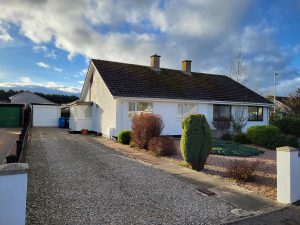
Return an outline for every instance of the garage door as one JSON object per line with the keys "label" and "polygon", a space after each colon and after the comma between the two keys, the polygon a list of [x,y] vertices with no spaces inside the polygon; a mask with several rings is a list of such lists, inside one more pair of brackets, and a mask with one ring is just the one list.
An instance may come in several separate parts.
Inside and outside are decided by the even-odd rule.
{"label": "garage door", "polygon": [[20,111],[20,107],[0,107],[0,127],[20,127],[20,115],[21,117]]}
{"label": "garage door", "polygon": [[56,127],[58,126],[58,122],[60,115],[60,110],[59,106],[55,106],[39,105],[33,105],[33,126],[39,126]]}

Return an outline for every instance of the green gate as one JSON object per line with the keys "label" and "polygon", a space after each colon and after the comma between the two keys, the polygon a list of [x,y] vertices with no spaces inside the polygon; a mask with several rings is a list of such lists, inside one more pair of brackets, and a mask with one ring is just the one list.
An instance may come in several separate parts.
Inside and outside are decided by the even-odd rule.
{"label": "green gate", "polygon": [[20,107],[4,107],[0,106],[0,127],[20,127],[20,119],[21,116],[20,109],[21,111]]}

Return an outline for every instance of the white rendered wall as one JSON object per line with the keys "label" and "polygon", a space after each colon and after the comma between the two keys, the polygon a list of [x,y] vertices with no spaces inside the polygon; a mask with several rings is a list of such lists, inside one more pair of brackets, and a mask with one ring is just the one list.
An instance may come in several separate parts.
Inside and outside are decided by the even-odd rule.
{"label": "white rendered wall", "polygon": [[26,209],[27,182],[27,173],[21,173],[23,174],[6,175],[0,176],[0,225],[25,225]]}
{"label": "white rendered wall", "polygon": [[80,131],[83,129],[87,129],[91,131],[93,131],[93,125],[92,110],[92,106],[88,105],[76,105],[70,107],[70,112],[71,116],[69,122],[69,128],[74,131]]}
{"label": "white rendered wall", "polygon": [[[161,115],[165,125],[163,132],[164,135],[181,135],[182,130],[181,125],[181,120],[177,118],[177,105],[180,103],[186,103],[184,102],[165,102],[161,101],[159,102],[153,102],[153,113]],[[128,103],[133,101],[119,100],[117,102],[117,131],[127,129],[131,130],[131,120],[128,116]],[[203,103],[198,104],[198,113],[205,115],[208,122],[211,128],[214,129],[213,122],[213,104]],[[268,111],[267,107],[263,107],[263,121],[248,121],[246,125],[242,131],[246,131],[249,127],[256,125],[264,125],[268,124]],[[248,106],[232,106],[232,114],[233,116],[235,111],[239,108],[243,109],[246,115],[248,115]]]}
{"label": "white rendered wall", "polygon": [[[91,95],[91,101],[92,101],[96,104],[95,107],[98,107],[97,110],[98,115],[93,118],[93,123],[98,123],[97,129],[100,129],[94,131],[99,132],[104,136],[110,137],[111,136],[117,136],[118,133],[116,127],[116,109],[117,105],[116,101],[110,93],[107,87],[103,81],[101,77],[97,71],[96,70],[93,77],[93,81]],[[95,109],[94,112],[96,112]]]}

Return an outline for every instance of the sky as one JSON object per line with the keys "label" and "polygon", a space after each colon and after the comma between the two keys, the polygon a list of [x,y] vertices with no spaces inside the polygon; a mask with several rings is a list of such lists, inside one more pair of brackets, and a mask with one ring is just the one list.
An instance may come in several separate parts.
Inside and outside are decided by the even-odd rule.
{"label": "sky", "polygon": [[182,59],[192,60],[192,71],[222,74],[228,74],[229,65],[241,48],[243,55],[244,61],[247,68],[243,84],[257,92],[264,95],[272,94],[274,86],[273,75],[278,72],[277,83],[277,95],[286,95],[300,87],[300,0],[271,0],[267,1],[255,0],[165,0],[59,0],[12,0],[8,1],[0,0],[0,88],[27,89],[55,93],[76,94],[80,93],[89,63],[91,58],[146,65],[150,65],[150,55],[156,53],[161,55],[161,67],[180,69]]}

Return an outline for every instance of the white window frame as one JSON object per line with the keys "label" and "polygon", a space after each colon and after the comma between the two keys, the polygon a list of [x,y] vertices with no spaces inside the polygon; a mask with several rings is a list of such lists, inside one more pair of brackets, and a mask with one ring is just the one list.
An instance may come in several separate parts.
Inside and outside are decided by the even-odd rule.
{"label": "white window frame", "polygon": [[189,115],[196,114],[198,113],[198,104],[184,103],[178,103],[177,106],[177,119],[182,121],[184,119]]}
{"label": "white window frame", "polygon": [[[141,113],[153,113],[153,102],[128,102],[128,118],[131,120],[134,115],[137,115]],[[145,103],[151,105],[151,111],[138,111],[138,104],[142,104],[140,103],[145,104]],[[134,109],[132,112],[130,109],[130,104],[134,104]]]}

